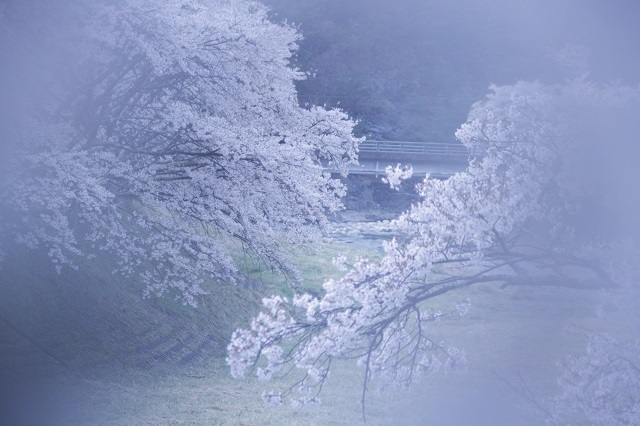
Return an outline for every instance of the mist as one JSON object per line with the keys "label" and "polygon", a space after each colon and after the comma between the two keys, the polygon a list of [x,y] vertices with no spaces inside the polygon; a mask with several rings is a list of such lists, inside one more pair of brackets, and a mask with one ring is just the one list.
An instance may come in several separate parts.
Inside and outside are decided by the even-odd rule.
{"label": "mist", "polygon": [[[261,0],[267,9],[243,0],[4,1],[0,5],[0,366],[0,419],[17,424],[359,424],[442,425],[631,424],[640,417],[638,330],[640,243],[640,49],[640,3],[632,0]],[[399,365],[411,358],[402,352],[420,338],[398,344],[397,363],[368,364],[393,343],[389,323],[415,333],[423,314],[430,341],[442,351],[442,369],[412,361],[408,380]],[[609,406],[590,391],[591,370],[614,359],[629,361],[598,384],[600,392],[622,389]],[[323,391],[319,408],[268,407],[263,401],[280,403],[304,386]],[[285,375],[273,381],[287,392],[276,394],[252,376],[236,381],[246,370],[267,376],[273,371],[302,369],[300,383]],[[311,343],[350,321],[358,327],[335,331],[315,360],[296,358]],[[380,308],[376,324],[333,318],[334,312],[366,312],[367,303]],[[387,275],[409,286],[405,300],[391,292]],[[263,330],[285,330],[293,324],[302,332],[269,336]],[[304,395],[290,405],[316,405],[316,399]],[[466,366],[445,374],[460,356]],[[355,336],[352,346],[334,336]],[[365,297],[357,293],[369,285],[375,289]]]}

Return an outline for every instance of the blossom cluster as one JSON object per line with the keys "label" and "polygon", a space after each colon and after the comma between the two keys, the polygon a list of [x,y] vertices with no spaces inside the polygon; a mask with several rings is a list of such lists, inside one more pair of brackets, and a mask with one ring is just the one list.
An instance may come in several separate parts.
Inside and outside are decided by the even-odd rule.
{"label": "blossom cluster", "polygon": [[410,165],[402,167],[399,163],[395,167],[387,166],[385,170],[385,176],[382,180],[384,183],[389,184],[392,189],[399,190],[402,181],[409,179],[413,174],[413,170]]}
{"label": "blossom cluster", "polygon": [[328,171],[345,174],[348,164],[356,162],[358,140],[352,136],[353,122],[341,110],[316,107],[299,107],[294,83],[305,75],[290,64],[300,37],[292,26],[269,22],[265,6],[246,0],[183,1],[133,0],[85,2],[72,0],[60,8],[55,16],[66,13],[83,23],[65,30],[78,48],[68,53],[60,46],[63,71],[74,74],[75,80],[53,75],[51,94],[23,127],[9,202],[25,219],[17,239],[30,247],[46,247],[56,267],[77,266],[80,261],[105,252],[116,257],[117,272],[146,284],[148,294],[171,291],[191,305],[218,280],[234,280],[239,271],[231,254],[246,250],[256,261],[296,278],[281,243],[312,244],[320,239],[328,222],[326,214],[340,209],[345,186]]}
{"label": "blossom cluster", "polygon": [[[230,342],[228,361],[233,371],[245,373],[260,364],[262,351],[277,346],[283,349],[275,363],[268,358],[269,367],[289,365],[305,371],[319,386],[327,378],[330,361],[336,358],[357,359],[364,369],[364,387],[371,380],[377,380],[382,388],[392,384],[407,386],[424,374],[438,370],[442,364],[448,368],[464,365],[465,353],[431,338],[431,327],[444,319],[466,315],[470,304],[465,301],[445,312],[436,309],[438,296],[478,283],[520,284],[554,280],[561,285],[573,285],[570,276],[561,272],[565,264],[584,268],[585,272],[604,279],[592,257],[587,263],[580,255],[580,245],[571,240],[573,227],[571,219],[579,209],[580,197],[590,189],[579,187],[579,168],[571,168],[571,160],[577,146],[573,138],[575,121],[566,105],[590,105],[594,93],[610,89],[584,90],[584,82],[563,86],[547,86],[537,83],[519,83],[513,86],[493,87],[487,99],[474,105],[467,121],[456,133],[457,138],[478,155],[470,159],[468,169],[444,181],[427,177],[418,188],[421,200],[395,222],[402,236],[384,243],[385,256],[379,260],[357,259],[341,279],[326,280],[322,297],[297,296],[291,305],[282,304],[282,317],[268,327],[237,331]],[[404,170],[389,167],[387,181],[395,187],[402,178]],[[292,394],[293,387],[278,394],[282,399]],[[319,378],[310,372],[320,367],[323,372]]]}
{"label": "blossom cluster", "polygon": [[588,343],[586,352],[579,356],[571,356],[561,363],[562,374],[558,380],[561,391],[552,402],[553,421],[558,424],[566,424],[573,421],[585,424],[610,425],[614,426],[633,425],[640,423],[640,341],[633,344],[622,344],[610,336],[587,333]]}

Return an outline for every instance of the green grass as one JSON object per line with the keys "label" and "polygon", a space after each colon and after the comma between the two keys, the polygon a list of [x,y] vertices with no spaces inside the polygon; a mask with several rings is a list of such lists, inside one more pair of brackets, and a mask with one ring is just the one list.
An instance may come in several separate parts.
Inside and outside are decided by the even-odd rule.
{"label": "green grass", "polygon": [[[469,317],[432,326],[434,336],[468,351],[468,371],[449,375],[440,374],[430,377],[407,391],[395,390],[380,394],[372,389],[367,398],[367,424],[504,425],[540,425],[543,419],[530,403],[510,389],[499,377],[518,385],[518,374],[541,400],[553,393],[557,373],[556,362],[569,353],[583,352],[585,342],[581,337],[565,333],[562,327],[574,323],[598,330],[605,326],[621,336],[634,330],[633,316],[613,311],[607,320],[597,319],[593,308],[599,296],[592,292],[576,292],[560,289],[509,288],[501,290],[485,285],[466,290],[460,297],[471,297],[474,305]],[[68,411],[83,425],[348,425],[361,423],[360,397],[363,371],[350,362],[338,362],[323,393],[321,406],[298,410],[285,406],[276,407],[264,405],[260,397],[262,390],[286,386],[286,380],[262,383],[254,379],[233,380],[221,359],[213,357],[207,362],[195,367],[172,367],[148,369],[114,369],[96,370],[88,377],[69,379],[66,385],[69,390]],[[458,300],[455,294],[440,302],[442,307]],[[477,423],[471,423],[465,415],[473,411]],[[487,419],[493,423],[482,423],[481,419]]]}
{"label": "green grass", "polygon": [[289,249],[290,261],[300,274],[300,282],[288,282],[281,273],[270,271],[247,256],[237,260],[242,272],[264,285],[264,292],[290,296],[296,293],[307,292],[317,295],[322,294],[322,284],[330,278],[337,278],[342,274],[331,261],[341,254],[347,255],[349,262],[359,256],[374,259],[378,258],[382,255],[378,251],[359,246],[355,247],[328,241],[323,243],[318,247],[293,247]]}
{"label": "green grass", "polygon": [[[241,381],[230,379],[223,364],[213,362],[208,368],[176,369],[160,372],[139,370],[123,372],[105,372],[89,380],[80,381],[72,380],[65,383],[70,401],[66,401],[77,421],[84,425],[163,425],[167,424],[222,425],[291,425],[356,424],[361,421],[361,412],[357,399],[346,397],[352,392],[358,392],[355,372],[346,365],[339,365],[323,399],[325,403],[321,406],[298,410],[285,406],[266,406],[260,398],[261,388],[279,383],[262,384],[249,379]],[[388,410],[381,404],[372,405],[369,415],[373,425],[390,420]]]}
{"label": "green grass", "polygon": [[[325,278],[340,275],[330,260],[343,251],[351,260],[356,256],[380,256],[375,248],[335,242],[323,245],[318,251],[293,250],[292,261],[300,270],[303,280],[300,288],[290,286],[278,275],[247,268],[246,272],[264,280],[264,286],[256,289],[230,285],[217,286],[194,310],[171,298],[142,300],[139,289],[108,274],[108,263],[98,263],[78,273],[51,274],[47,260],[32,253],[11,258],[2,273],[0,311],[24,337],[3,322],[0,331],[3,340],[1,365],[14,376],[31,374],[40,377],[51,377],[56,403],[69,425],[236,425],[344,425],[361,423],[360,397],[363,371],[352,362],[338,362],[322,395],[322,406],[296,410],[287,406],[273,407],[262,404],[261,390],[283,387],[287,381],[263,384],[252,378],[232,380],[223,361],[225,343],[234,327],[245,326],[258,309],[259,297],[275,292],[311,291],[318,294]],[[602,301],[598,292],[550,288],[509,287],[505,289],[483,284],[427,302],[427,307],[444,310],[469,296],[473,307],[468,317],[432,325],[433,337],[467,351],[468,371],[452,375],[437,374],[407,391],[394,390],[379,395],[373,388],[367,398],[368,424],[502,425],[538,425],[543,420],[528,401],[509,389],[501,378],[518,385],[520,375],[540,400],[555,392],[556,363],[570,353],[582,353],[586,341],[563,330],[572,323],[597,331],[606,331],[624,340],[636,338],[639,322],[636,311],[611,305],[603,319],[596,316],[596,308]],[[189,348],[201,355],[194,364],[181,365],[179,347]],[[29,341],[36,342],[68,366],[63,368]],[[206,336],[214,339],[210,346],[196,350]],[[463,414],[472,412],[478,417],[471,423]],[[485,412],[490,408],[501,416]]]}

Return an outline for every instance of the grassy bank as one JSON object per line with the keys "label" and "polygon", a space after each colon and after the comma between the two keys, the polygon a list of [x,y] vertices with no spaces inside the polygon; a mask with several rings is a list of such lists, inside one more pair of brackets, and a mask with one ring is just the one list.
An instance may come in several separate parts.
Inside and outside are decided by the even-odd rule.
{"label": "grassy bank", "polygon": [[[297,410],[287,407],[264,406],[261,399],[262,390],[285,386],[285,382],[263,384],[252,378],[241,381],[231,380],[223,360],[227,338],[236,326],[245,326],[256,311],[261,296],[275,292],[290,294],[297,290],[319,293],[324,278],[338,274],[330,260],[338,254],[379,256],[375,245],[343,240],[325,244],[317,251],[294,251],[291,258],[300,269],[304,281],[294,290],[279,277],[248,263],[243,267],[259,286],[223,285],[215,288],[195,310],[169,298],[143,299],[135,283],[124,282],[109,274],[107,259],[76,271],[53,273],[47,259],[35,253],[21,253],[4,260],[1,289],[2,376],[5,389],[12,390],[13,407],[21,413],[43,417],[34,424],[87,425],[337,425],[358,424],[363,420],[359,400],[363,373],[354,363],[339,363],[323,393],[321,406]],[[543,417],[530,402],[509,386],[529,389],[541,402],[555,392],[558,361],[568,354],[584,351],[584,337],[564,331],[571,323],[597,331],[607,331],[626,341],[634,337],[639,324],[638,316],[624,306],[606,302],[598,292],[548,288],[510,287],[502,290],[490,285],[482,285],[432,301],[431,309],[445,308],[469,296],[472,302],[472,312],[464,319],[433,325],[433,337],[466,350],[469,366],[465,373],[431,376],[409,390],[392,390],[379,395],[373,388],[367,399],[367,424],[502,425],[542,425]],[[16,383],[24,384],[24,392],[13,392]]]}

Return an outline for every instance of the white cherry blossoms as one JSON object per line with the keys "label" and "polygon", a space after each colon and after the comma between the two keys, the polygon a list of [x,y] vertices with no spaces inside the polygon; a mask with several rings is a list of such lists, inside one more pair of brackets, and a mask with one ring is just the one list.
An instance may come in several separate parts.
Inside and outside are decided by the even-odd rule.
{"label": "white cherry blossoms", "polygon": [[404,166],[397,164],[394,168],[390,165],[386,167],[385,172],[385,176],[382,180],[384,183],[389,184],[392,189],[399,190],[401,185],[402,181],[409,179],[413,174],[413,170],[410,165]]}
{"label": "white cherry blossoms", "polygon": [[32,125],[20,126],[25,132],[15,144],[23,147],[16,161],[9,201],[16,217],[24,217],[18,239],[30,247],[45,247],[57,268],[77,265],[99,254],[108,254],[118,274],[145,285],[147,295],[170,293],[194,306],[202,293],[215,291],[216,281],[236,281],[240,273],[233,256],[242,251],[252,260],[297,279],[282,242],[309,246],[319,241],[328,223],[327,214],[341,209],[345,186],[332,172],[345,175],[349,164],[356,163],[358,139],[352,136],[353,122],[342,110],[299,106],[294,83],[305,75],[290,64],[300,37],[292,26],[269,22],[267,8],[256,2],[240,0],[131,0],[86,2],[71,0],[57,10],[84,24],[71,26],[69,37],[83,42],[71,53],[62,50],[61,69],[74,77],[51,75],[52,92]]}
{"label": "white cherry blossoms", "polygon": [[[444,310],[437,296],[480,283],[512,285],[554,282],[560,285],[581,285],[563,274],[563,266],[579,267],[600,279],[606,280],[596,263],[579,257],[579,250],[571,250],[571,219],[577,210],[582,193],[572,186],[577,180],[569,166],[575,144],[570,130],[574,124],[567,105],[588,103],[573,86],[545,86],[538,83],[519,83],[513,86],[494,87],[486,100],[473,106],[468,121],[455,133],[459,140],[481,156],[471,158],[468,170],[443,181],[427,177],[419,189],[421,200],[396,221],[404,238],[393,239],[384,245],[385,256],[380,260],[358,259],[343,277],[325,281],[323,296],[298,295],[291,303],[274,298],[265,300],[265,315],[253,321],[249,330],[239,330],[232,336],[227,359],[234,376],[239,377],[259,366],[258,374],[284,367],[301,369],[303,378],[287,389],[274,393],[280,402],[289,397],[297,400],[294,394],[298,384],[306,391],[313,389],[308,399],[315,400],[327,378],[332,359],[357,359],[364,371],[364,390],[372,379],[382,388],[392,384],[405,386],[443,366],[448,369],[464,365],[465,353],[432,338],[431,328],[440,321],[465,315],[469,310],[468,300]],[[394,186],[402,180],[404,171],[397,167],[389,169],[387,182]]]}
{"label": "white cherry blossoms", "polygon": [[552,424],[566,424],[573,421],[578,421],[582,424],[607,425],[616,426],[635,425],[640,423],[640,341],[630,344],[622,344],[612,337],[579,330],[579,334],[586,334],[588,341],[586,352],[579,356],[568,356],[560,365],[562,373],[558,381],[561,391],[551,402],[550,412]]}

